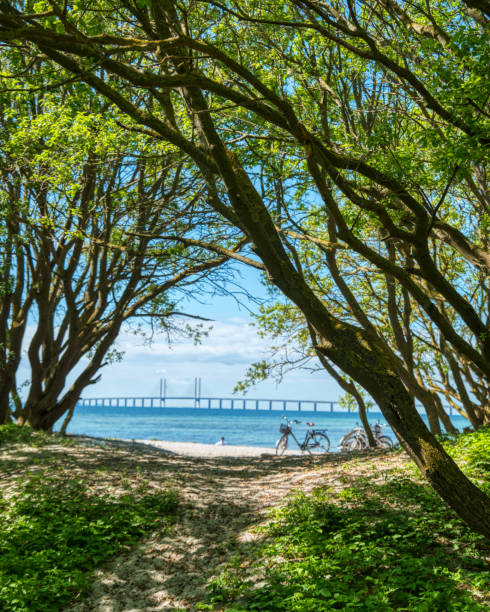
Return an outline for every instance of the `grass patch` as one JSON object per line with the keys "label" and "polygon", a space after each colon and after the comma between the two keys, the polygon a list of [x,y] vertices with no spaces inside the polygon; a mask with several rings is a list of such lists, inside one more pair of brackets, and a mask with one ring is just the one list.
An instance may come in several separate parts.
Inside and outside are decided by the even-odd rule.
{"label": "grass patch", "polygon": [[34,440],[32,427],[27,426],[21,427],[15,424],[8,424],[6,425],[0,425],[0,447],[8,444],[19,443],[30,443]]}
{"label": "grass patch", "polygon": [[0,425],[0,449],[4,446],[15,444],[26,444],[33,447],[42,447],[46,445],[55,443],[65,446],[72,446],[77,443],[70,438],[60,434],[41,431],[37,431],[27,425],[21,426],[13,424]]}
{"label": "grass patch", "polygon": [[484,427],[475,432],[465,435],[455,436],[449,437],[445,443],[446,449],[462,468],[468,476],[474,480],[488,494],[490,494],[490,427]]}
{"label": "grass patch", "polygon": [[[474,612],[488,609],[490,576],[485,558],[489,555],[488,541],[469,530],[435,493],[410,470],[402,474],[398,471],[381,483],[361,476],[337,496],[325,489],[316,490],[310,495],[299,493],[292,496],[286,507],[275,511],[270,522],[263,530],[265,538],[236,557],[209,586],[209,598],[198,606],[202,610],[308,612],[338,610],[444,612]],[[448,449],[470,477],[489,491],[490,429],[445,441]]]}
{"label": "grass patch", "polygon": [[[8,499],[0,495],[0,610],[41,612],[59,610],[77,595],[84,592],[90,583],[92,570],[122,550],[134,544],[146,533],[165,529],[175,517],[178,506],[178,495],[172,490],[148,494],[142,482],[139,490],[126,492],[119,496],[98,495],[91,491],[89,485],[81,479],[47,475],[45,471],[37,475],[30,474],[19,479],[17,492]],[[18,428],[13,433],[8,426],[0,428],[0,439],[9,442],[29,442],[28,429]]]}

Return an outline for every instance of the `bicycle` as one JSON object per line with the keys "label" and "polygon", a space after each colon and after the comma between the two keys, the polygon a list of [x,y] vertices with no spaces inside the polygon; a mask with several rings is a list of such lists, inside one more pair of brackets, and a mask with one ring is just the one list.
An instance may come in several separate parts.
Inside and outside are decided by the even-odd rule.
{"label": "bicycle", "polygon": [[330,442],[325,430],[318,430],[310,429],[316,425],[312,422],[306,422],[308,428],[305,434],[304,442],[300,443],[294,434],[292,430],[291,424],[301,424],[300,420],[290,420],[284,415],[281,417],[286,420],[286,424],[281,423],[279,430],[282,435],[276,444],[276,455],[282,455],[288,447],[288,440],[289,436],[293,437],[302,452],[307,451],[310,455],[314,453],[328,453],[330,446]]}
{"label": "bicycle", "polygon": [[[340,450],[343,452],[350,452],[356,450],[364,450],[368,448],[369,444],[367,436],[363,428],[358,425],[358,426],[346,434],[340,441]],[[377,448],[391,448],[394,446],[391,438],[385,435],[382,435],[382,426],[379,422],[374,425],[373,432]]]}

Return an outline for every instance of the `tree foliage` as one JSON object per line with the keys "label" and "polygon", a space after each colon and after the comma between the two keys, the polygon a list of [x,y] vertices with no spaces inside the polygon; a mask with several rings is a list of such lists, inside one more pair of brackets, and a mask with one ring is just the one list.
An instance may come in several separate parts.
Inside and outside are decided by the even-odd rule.
{"label": "tree foliage", "polygon": [[368,391],[432,485],[474,529],[490,534],[489,499],[466,479],[425,426],[416,411],[410,387],[388,345],[346,290],[343,294],[349,308],[340,314],[326,300],[298,255],[298,244],[311,243],[313,269],[331,249],[345,248],[361,262],[367,262],[405,291],[456,355],[487,380],[490,373],[490,338],[485,307],[488,296],[488,192],[486,184],[489,139],[488,96],[488,43],[486,3],[433,3],[429,6],[379,0],[363,4],[339,1],[326,4],[310,0],[243,2],[106,1],[65,4],[54,2],[7,2],[0,2],[0,37],[6,44],[20,45],[25,54],[57,64],[100,94],[149,137],[171,143],[190,158],[206,183],[207,203],[251,241],[273,284],[301,311],[313,333],[315,350]]}
{"label": "tree foliage", "polygon": [[[1,418],[8,421],[11,409],[16,420],[47,430],[65,413],[71,413],[83,389],[100,379],[99,369],[120,355],[114,345],[123,324],[129,320],[149,320],[168,333],[187,330],[179,322],[178,302],[196,288],[200,291],[213,290],[213,271],[228,259],[181,242],[188,235],[218,238],[210,211],[205,228],[197,229],[202,220],[202,183],[175,148],[162,142],[156,146],[144,135],[126,130],[120,118],[82,84],[71,91],[60,89],[27,97],[7,92],[3,96],[0,203],[2,286],[2,303],[0,307]],[[21,397],[17,375],[23,349],[27,353],[30,375],[27,392]],[[222,225],[221,240],[233,242],[233,236]],[[47,76],[42,72],[38,76],[38,84]]]}

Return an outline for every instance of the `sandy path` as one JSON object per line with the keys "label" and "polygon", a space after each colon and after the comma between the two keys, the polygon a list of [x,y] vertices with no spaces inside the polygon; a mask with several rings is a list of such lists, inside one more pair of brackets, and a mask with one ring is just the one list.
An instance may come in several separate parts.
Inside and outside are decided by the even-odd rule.
{"label": "sandy path", "polygon": [[[70,436],[80,442],[90,445],[106,447],[113,445],[128,448],[143,450],[144,452],[145,448],[152,447],[174,454],[185,456],[206,458],[215,457],[259,457],[272,456],[276,454],[275,448],[271,448],[252,446],[222,445],[218,445],[188,442],[179,442],[160,440],[119,440],[98,438],[87,436],[77,436]],[[304,454],[298,449],[293,448],[285,451],[284,455],[295,456],[301,456]]]}
{"label": "sandy path", "polygon": [[[172,485],[181,491],[182,511],[176,526],[166,535],[154,535],[96,572],[88,602],[72,605],[66,610],[72,612],[129,612],[170,610],[193,611],[197,602],[205,598],[205,584],[220,572],[220,567],[239,551],[246,549],[257,536],[252,528],[265,520],[270,508],[283,503],[290,490],[310,491],[319,485],[339,490],[359,474],[373,475],[373,462],[377,463],[377,478],[382,478],[383,471],[404,463],[407,459],[399,454],[388,459],[369,455],[347,463],[345,455],[335,454],[314,458],[293,456],[278,458],[262,451],[260,457],[195,457],[169,454],[168,442],[151,446],[140,442],[135,445],[119,444],[116,457],[119,470],[129,479],[134,472],[152,488]],[[103,453],[101,460],[108,461],[112,445],[107,448],[90,448],[91,453]],[[213,452],[226,450],[237,453],[236,447],[213,447]],[[193,445],[180,450],[197,452],[200,445]]]}
{"label": "sandy path", "polygon": [[[6,497],[16,491],[18,474],[22,472],[41,472],[60,479],[60,487],[67,479],[82,478],[94,493],[121,495],[129,490],[154,492],[171,487],[179,491],[181,502],[180,515],[174,527],[166,534],[154,534],[95,572],[92,587],[86,602],[73,603],[65,612],[131,612],[172,610],[195,611],[197,602],[205,598],[206,583],[220,573],[220,567],[238,553],[249,548],[257,537],[252,528],[266,520],[270,508],[282,504],[292,489],[308,492],[319,486],[325,486],[334,491],[344,488],[359,475],[383,480],[383,473],[404,464],[407,460],[403,454],[385,456],[378,453],[360,455],[355,458],[335,453],[321,457],[291,456],[276,457],[260,449],[260,456],[237,456],[249,447],[206,447],[202,452],[214,453],[228,451],[235,456],[199,457],[175,454],[176,448],[167,448],[167,443],[153,444],[98,439],[85,437],[68,446],[54,443],[39,447],[16,445],[0,453],[0,488]],[[201,445],[182,446],[180,451],[196,453]]]}

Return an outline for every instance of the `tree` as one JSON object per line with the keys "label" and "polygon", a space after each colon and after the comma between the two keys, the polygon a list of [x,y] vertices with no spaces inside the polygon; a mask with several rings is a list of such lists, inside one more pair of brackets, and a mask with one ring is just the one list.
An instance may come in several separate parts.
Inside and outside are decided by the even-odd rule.
{"label": "tree", "polygon": [[[455,429],[442,407],[441,399],[434,391],[441,391],[440,387],[429,389],[428,385],[433,386],[430,370],[430,363],[442,365],[446,360],[456,362],[450,353],[442,354],[440,349],[427,341],[430,336],[430,323],[411,300],[408,292],[399,288],[390,276],[379,272],[367,262],[363,262],[347,249],[331,248],[337,244],[334,230],[322,239],[321,225],[309,218],[310,229],[302,236],[310,238],[296,246],[288,245],[295,250],[295,256],[310,283],[314,283],[317,292],[336,314],[362,326],[366,330],[380,339],[391,354],[392,361],[404,383],[426,409],[432,433],[440,433],[439,418],[448,432],[455,433]],[[312,358],[311,343],[306,323],[298,311],[285,306],[280,301],[270,307],[264,308],[257,320],[260,327],[273,337],[281,335],[285,338],[285,346],[291,346],[292,342],[303,350],[296,362],[301,362],[306,351],[307,360]],[[464,416],[469,417],[476,428],[484,422],[486,412],[484,401],[480,410],[471,404],[468,408],[462,400],[460,404],[453,404]],[[279,361],[275,358],[274,369],[287,362],[288,358],[279,357]],[[453,392],[447,376],[442,383],[447,392]],[[259,374],[271,369],[255,370]],[[342,386],[342,382],[326,368]],[[462,383],[462,394],[466,389]],[[289,231],[288,236],[296,233]]]}
{"label": "tree", "polygon": [[[181,295],[213,288],[213,271],[229,259],[221,254],[209,256],[207,251],[174,240],[199,231],[203,239],[212,232],[214,240],[233,240],[232,233],[219,233],[210,213],[206,217],[206,229],[199,229],[202,219],[202,181],[190,172],[183,156],[164,144],[157,147],[117,125],[118,119],[107,112],[96,112],[97,100],[92,100],[91,112],[76,107],[82,96],[80,92],[37,96],[30,112],[14,98],[8,96],[3,109],[2,155],[0,161],[0,255],[3,273],[0,331],[1,336],[0,423],[10,420],[12,403],[14,419],[48,431],[64,413],[71,415],[81,392],[100,378],[99,370],[118,354],[114,344],[123,324],[130,319],[156,321],[163,330],[192,332],[175,321],[185,313],[179,313],[177,305]],[[30,368],[29,388],[24,402],[19,397],[17,373],[24,343]],[[26,329],[32,328],[31,338],[26,337]]]}
{"label": "tree", "polygon": [[328,373],[347,394],[340,399],[340,403],[347,404],[350,410],[353,401],[357,407],[362,424],[367,436],[369,446],[376,447],[376,442],[369,423],[367,413],[369,403],[365,402],[364,394],[351,378],[341,375],[322,353],[312,348],[318,344],[314,330],[308,326],[300,311],[290,304],[285,304],[279,301],[269,305],[263,303],[255,317],[259,335],[265,338],[269,337],[275,344],[270,345],[268,359],[253,363],[247,370],[244,377],[235,387],[234,391],[247,391],[252,386],[272,376],[280,381],[287,372],[296,369],[300,369],[308,371],[317,371],[322,368]]}
{"label": "tree", "polygon": [[[426,428],[383,343],[371,333],[334,315],[307,281],[290,250],[274,208],[271,212],[256,180],[258,159],[252,143],[265,138],[272,156],[278,147],[289,146],[300,160],[307,178],[307,190],[314,191],[326,217],[336,224],[337,239],[393,278],[413,297],[447,341],[487,377],[490,372],[490,337],[486,326],[464,294],[444,276],[430,247],[433,238],[462,255],[471,265],[486,266],[489,260],[484,248],[440,217],[453,180],[475,183],[473,169],[482,166],[488,145],[485,88],[482,77],[488,47],[484,30],[477,21],[467,22],[438,6],[437,16],[423,14],[423,29],[417,21],[391,12],[393,3],[375,2],[374,7],[341,2],[327,6],[298,0],[288,3],[264,2],[257,6],[206,3],[178,5],[170,0],[79,4],[72,8],[50,1],[45,13],[29,14],[24,3],[0,2],[0,38],[33,47],[102,94],[144,130],[179,147],[192,158],[206,182],[209,204],[251,240],[273,283],[300,309],[317,336],[316,349],[370,393],[404,446],[437,491],[475,531],[490,535],[490,505],[487,496],[466,478]],[[344,84],[344,65],[364,78],[357,101],[367,101],[368,115],[361,115],[356,124],[369,126],[365,137],[355,129],[349,139],[331,106],[335,104],[348,119],[352,108],[329,91],[330,67],[338,67],[333,76],[339,88]],[[391,262],[386,252],[360,239],[349,217],[374,218],[386,240],[398,240],[410,248],[416,269],[410,272]],[[433,301],[418,281],[419,277],[442,297],[470,334],[471,342],[458,335],[445,313]],[[401,159],[387,159],[385,151],[400,135],[396,120],[404,112],[413,133],[408,136],[405,128]],[[425,148],[431,155],[428,164],[398,164],[406,158],[410,145],[420,147],[427,133]],[[446,84],[445,77],[464,61],[468,68],[463,80]],[[370,119],[379,117],[373,139],[369,140]],[[100,15],[110,7],[113,18],[104,24]],[[469,43],[477,52],[471,62],[465,48]],[[418,185],[430,188],[431,199]],[[376,112],[380,102],[387,113]],[[406,50],[408,63],[400,59]]]}

